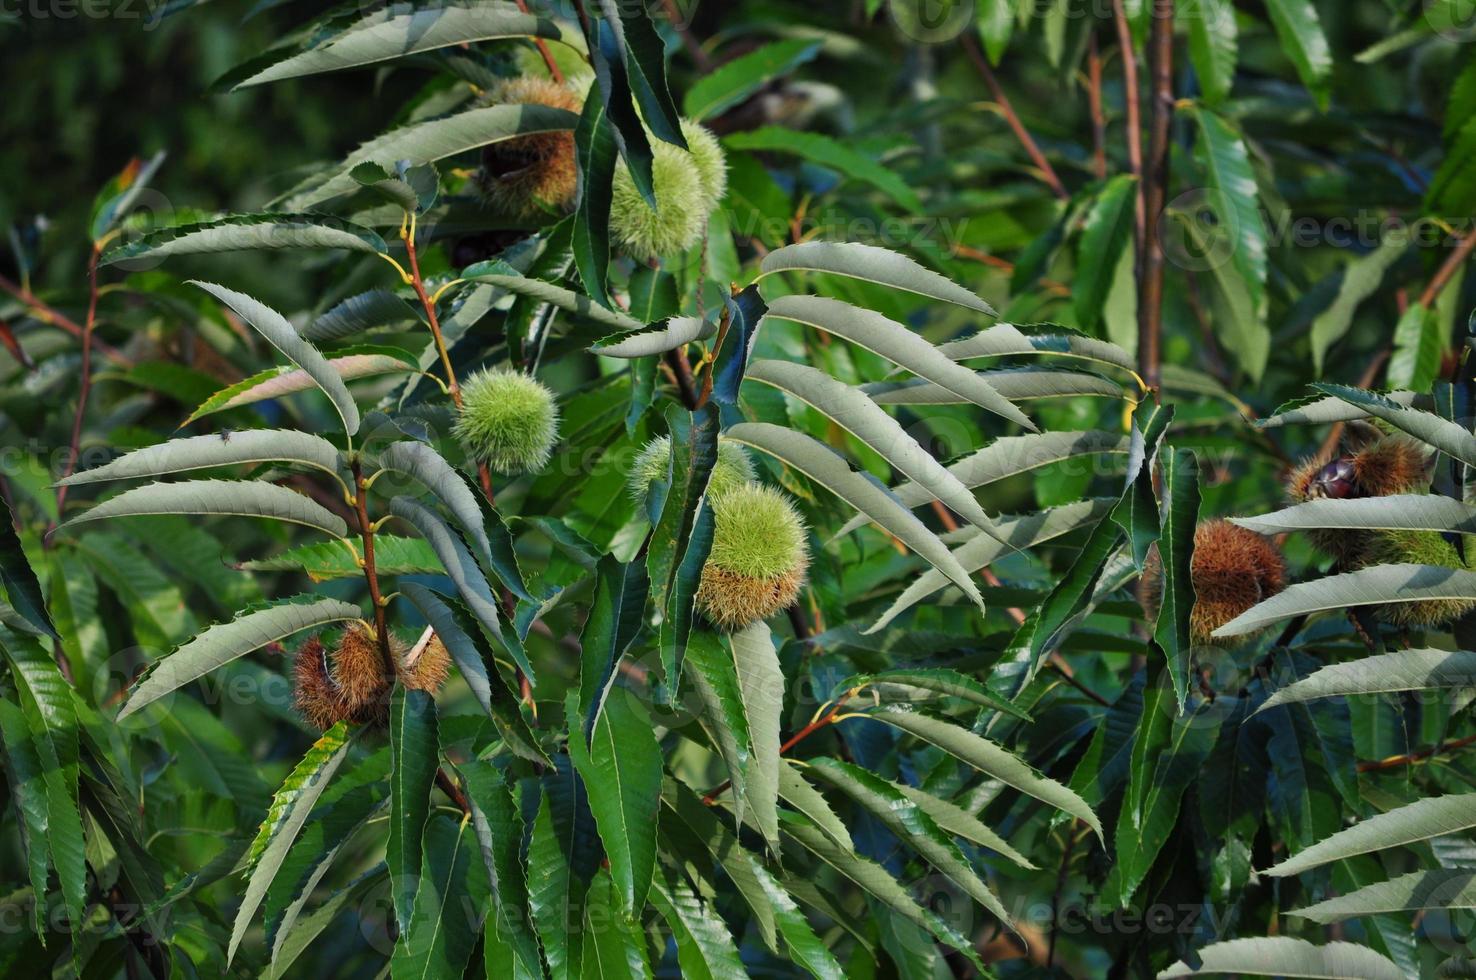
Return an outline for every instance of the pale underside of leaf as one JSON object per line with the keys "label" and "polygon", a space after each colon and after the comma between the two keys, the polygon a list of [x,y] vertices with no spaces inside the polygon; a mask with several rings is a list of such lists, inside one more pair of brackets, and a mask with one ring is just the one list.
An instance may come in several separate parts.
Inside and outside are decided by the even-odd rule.
{"label": "pale underside of leaf", "polygon": [[1460,794],[1426,798],[1371,817],[1321,840],[1263,872],[1271,877],[1284,877],[1361,854],[1415,843],[1435,837],[1463,832],[1476,825],[1476,794]]}
{"label": "pale underside of leaf", "polygon": [[1476,532],[1476,508],[1441,494],[1402,494],[1376,497],[1310,500],[1269,514],[1251,517],[1231,518],[1232,522],[1262,534],[1272,534],[1310,529],[1391,530],[1420,530],[1469,533]]}
{"label": "pale underside of leaf", "polygon": [[608,309],[586,296],[569,289],[536,278],[501,272],[478,273],[474,267],[463,271],[467,281],[491,285],[553,305],[611,328],[630,332],[644,330],[646,324],[618,310]]}
{"label": "pale underside of leaf", "polygon": [[825,272],[860,279],[955,304],[988,315],[994,315],[993,309],[979,297],[943,276],[925,268],[906,256],[879,247],[855,243],[807,242],[781,247],[765,256],[761,264],[761,276],[787,271]]}
{"label": "pale underside of leaf", "polygon": [[1366,696],[1410,691],[1454,688],[1476,690],[1476,652],[1460,650],[1415,649],[1396,652],[1325,666],[1311,675],[1276,691],[1260,706],[1258,713],[1280,705],[1331,697]]}
{"label": "pale underside of leaf", "polygon": [[[188,424],[203,416],[293,394],[316,387],[316,383],[305,370],[280,367],[271,369],[221,391],[200,405],[183,424]],[[388,374],[413,372],[417,369],[397,357],[385,354],[354,354],[326,359],[326,363],[344,382]]]}
{"label": "pale underside of leaf", "polygon": [[696,317],[683,316],[669,318],[659,328],[643,331],[630,335],[607,338],[589,348],[590,352],[604,356],[626,359],[645,357],[663,353],[682,347],[689,343],[712,336],[716,331],[716,327],[708,321]]}
{"label": "pale underside of leaf", "polygon": [[1291,585],[1284,591],[1258,604],[1216,630],[1214,637],[1230,637],[1248,633],[1292,616],[1341,610],[1347,607],[1446,599],[1476,599],[1476,573],[1432,565],[1394,564],[1376,566]]}
{"label": "pale underside of leaf", "polygon": [[1254,976],[1275,976],[1321,980],[1406,980],[1404,973],[1391,961],[1371,949],[1346,942],[1333,942],[1320,946],[1293,937],[1267,937],[1231,940],[1206,946],[1196,952],[1197,967],[1181,961],[1158,973],[1158,980],[1173,980],[1184,977],[1235,974]]}
{"label": "pale underside of leaf", "polygon": [[576,114],[547,105],[493,105],[471,109],[447,117],[413,124],[393,130],[360,146],[326,180],[295,193],[285,204],[290,210],[306,209],[356,190],[359,186],[349,172],[357,165],[368,160],[390,170],[402,159],[414,167],[492,143],[537,133],[572,131],[579,120]]}
{"label": "pale underside of leaf", "polygon": [[314,346],[302,338],[287,320],[279,313],[247,295],[216,284],[190,280],[191,284],[205,290],[232,309],[275,347],[307,373],[328,396],[337,410],[349,435],[356,434],[360,423],[359,411],[343,380]]}
{"label": "pale underside of leaf", "polygon": [[335,622],[358,619],[362,614],[358,606],[338,599],[325,598],[307,602],[289,601],[246,613],[232,621],[211,626],[151,666],[133,688],[119,715],[125,717],[184,685],[241,656],[302,631]]}
{"label": "pale underside of leaf", "polygon": [[334,473],[339,469],[338,451],[332,444],[318,436],[293,430],[267,430],[263,429],[176,439],[137,450],[101,466],[72,475],[57,485],[70,486],[110,480],[152,477],[210,467],[268,462],[296,463]]}
{"label": "pale underside of leaf", "polygon": [[896,497],[872,479],[858,472],[830,448],[804,434],[768,423],[745,422],[734,426],[725,433],[727,438],[766,453],[795,468],[831,491],[891,533],[940,571],[983,610],[983,599],[977,587],[943,542],[914,515],[897,501]]}
{"label": "pale underside of leaf", "polygon": [[989,411],[1030,431],[1037,429],[1028,417],[989,384],[984,375],[967,369],[903,325],[880,314],[828,297],[793,295],[775,299],[764,316],[811,326],[856,344],[927,380],[932,382]]}
{"label": "pale underside of leaf", "polygon": [[[1127,436],[1095,430],[1076,432],[1050,432],[1000,438],[981,449],[949,465],[948,470],[966,487],[972,489],[990,484],[1064,460],[1101,453],[1120,455],[1130,452],[1131,440]],[[894,492],[905,506],[917,507],[929,502],[930,496],[926,489],[910,481],[895,488]],[[839,537],[851,532],[865,523],[863,518],[852,518],[834,536]]]}
{"label": "pale underside of leaf", "polygon": [[[1075,396],[1124,398],[1123,388],[1116,382],[1097,374],[1049,368],[1020,368],[999,369],[979,372],[981,378],[1007,400],[1016,401]],[[864,384],[860,388],[879,405],[956,405],[969,403],[969,399],[926,379],[913,379],[906,381],[883,381]]]}
{"label": "pale underside of leaf", "polygon": [[[807,365],[786,361],[759,359],[748,365],[746,379],[770,385],[808,404],[854,435],[912,481],[913,493],[925,495],[923,500],[938,499],[977,527],[990,527],[993,523],[965,484],[927,452],[902,426],[898,421],[860,392]],[[907,499],[899,490],[898,496]]]}
{"label": "pale underside of leaf", "polygon": [[1100,821],[1087,803],[1069,788],[1037,772],[1025,762],[997,744],[953,723],[902,708],[883,706],[867,712],[867,716],[885,722],[935,745],[977,769],[1024,793],[1083,821],[1101,837],[1102,833]]}
{"label": "pale underside of leaf", "polygon": [[1413,872],[1290,912],[1291,915],[1326,924],[1354,917],[1418,910],[1468,909],[1476,907],[1476,871],[1469,869],[1438,869]]}
{"label": "pale underside of leaf", "polygon": [[450,46],[510,37],[527,36],[572,42],[578,33],[570,35],[553,20],[521,12],[515,4],[484,1],[463,6],[451,5],[419,9],[401,3],[372,13],[327,42],[294,55],[262,70],[234,87],[238,89],[288,78],[353,68]]}
{"label": "pale underside of leaf", "polygon": [[[992,529],[993,535],[979,532],[953,551],[954,558],[970,574],[987,566],[1013,549],[1023,550],[1099,521],[1116,506],[1116,499],[1097,499],[1076,502],[1023,517],[999,519]],[[908,609],[950,583],[937,569],[927,569],[911,581],[907,587],[865,632],[869,634],[879,631]]]}
{"label": "pale underside of leaf", "polygon": [[248,516],[266,518],[310,527],[340,538],[347,534],[347,526],[343,519],[302,494],[284,487],[259,481],[192,480],[172,483],[154,483],[134,488],[100,503],[66,522],[63,527],[116,517],[171,514]]}

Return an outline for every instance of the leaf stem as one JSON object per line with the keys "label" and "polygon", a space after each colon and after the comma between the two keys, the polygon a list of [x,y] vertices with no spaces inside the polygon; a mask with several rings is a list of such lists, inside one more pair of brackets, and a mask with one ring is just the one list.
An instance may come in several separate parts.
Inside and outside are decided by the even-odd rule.
{"label": "leaf stem", "polygon": [[[95,327],[98,296],[97,279],[101,248],[100,243],[94,242],[91,246],[88,263],[89,298],[82,338],[81,363],[78,401],[72,427],[68,452],[61,477],[63,481],[74,474],[79,457],[81,433],[91,385],[93,339]],[[56,489],[57,518],[61,520],[68,489],[64,483]]]}
{"label": "leaf stem", "polygon": [[384,603],[377,574],[375,551],[375,523],[370,520],[367,507],[368,483],[363,476],[361,459],[356,456],[351,459],[350,466],[356,490],[354,500],[363,547],[363,569],[374,611],[374,621],[377,638],[387,677],[394,677],[397,672],[390,644]]}
{"label": "leaf stem", "polygon": [[[29,290],[18,286],[0,274],[0,289],[10,294],[29,308],[33,316],[39,321],[59,328],[79,338],[83,337],[85,331],[83,327],[34,295]],[[133,361],[112,347],[100,341],[95,341],[95,346],[99,352],[121,366],[126,368],[133,366]]]}
{"label": "leaf stem", "polygon": [[[693,411],[702,408],[709,402],[712,392],[717,359],[722,350],[731,325],[731,308],[725,305],[720,320],[712,351],[704,358],[705,371],[703,375],[701,392],[696,399]],[[739,292],[735,283],[730,286],[734,296]]]}
{"label": "leaf stem", "polygon": [[1092,33],[1089,37],[1087,76],[1087,89],[1093,133],[1093,169],[1098,180],[1105,180],[1107,176],[1106,139],[1106,124],[1102,96],[1102,61],[1096,34]]}
{"label": "leaf stem", "polygon": [[470,814],[471,810],[468,800],[464,793],[446,772],[444,768],[438,766],[435,776],[435,782],[450,799],[459,807],[463,814]]}
{"label": "leaf stem", "polygon": [[1160,385],[1162,310],[1164,289],[1165,257],[1159,233],[1159,223],[1166,204],[1170,174],[1170,131],[1175,104],[1172,85],[1174,0],[1154,0],[1150,46],[1153,77],[1152,115],[1149,152],[1144,171],[1144,224],[1139,269],[1138,373],[1157,399]]}
{"label": "leaf stem", "polygon": [[[533,40],[543,59],[553,80],[560,84],[564,83],[565,77],[553,57],[545,40],[540,37],[534,37]],[[520,11],[525,14],[529,13],[529,8],[525,0],[515,0]]]}
{"label": "leaf stem", "polygon": [[1476,744],[1476,735],[1472,735],[1457,740],[1442,742],[1430,747],[1380,760],[1358,761],[1356,768],[1359,773],[1381,771],[1418,763],[1439,755]]}
{"label": "leaf stem", "polygon": [[[460,410],[463,403],[461,389],[454,370],[439,322],[435,299],[428,294],[420,270],[415,239],[417,227],[417,219],[415,215],[407,213],[407,219],[401,230],[401,237],[405,244],[409,269],[409,282],[420,300],[440,359],[446,376],[446,388],[455,407]],[[489,466],[481,461],[478,465],[479,480],[488,504],[496,505]]]}
{"label": "leaf stem", "polygon": [[[843,694],[822,714],[818,715],[779,747],[779,755],[783,755],[815,732],[833,723],[843,719],[838,717],[842,707],[861,689],[857,688]],[[717,798],[731,786],[732,782],[728,780],[707,793],[702,800],[705,805],[710,806],[714,805]]]}
{"label": "leaf stem", "polygon": [[1465,237],[1438,270],[1419,298],[1419,303],[1427,309],[1432,308],[1438,300],[1441,294],[1476,248],[1476,232],[1465,235]]}

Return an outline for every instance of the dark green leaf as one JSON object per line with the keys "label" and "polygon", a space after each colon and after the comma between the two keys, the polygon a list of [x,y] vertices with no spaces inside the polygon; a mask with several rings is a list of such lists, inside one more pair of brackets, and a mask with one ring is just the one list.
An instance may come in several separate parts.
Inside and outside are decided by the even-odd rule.
{"label": "dark green leaf", "polygon": [[390,703],[389,734],[391,753],[389,826],[386,847],[386,855],[396,916],[401,923],[409,922],[421,867],[421,842],[429,812],[429,796],[438,765],[438,733],[435,701],[428,692],[396,685]]}

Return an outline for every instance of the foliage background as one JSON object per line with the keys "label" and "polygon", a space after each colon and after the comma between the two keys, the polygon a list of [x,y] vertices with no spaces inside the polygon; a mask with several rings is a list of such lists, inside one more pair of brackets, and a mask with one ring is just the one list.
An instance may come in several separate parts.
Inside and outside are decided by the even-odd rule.
{"label": "foliage background", "polygon": [[[1171,260],[1162,320],[1164,401],[1175,406],[1172,446],[1198,453],[1202,516],[1261,514],[1281,507],[1287,467],[1320,447],[1326,428],[1253,426],[1317,381],[1433,392],[1463,376],[1460,361],[1476,287],[1458,264],[1424,317],[1410,316],[1457,249],[1444,230],[1469,231],[1472,175],[1470,39],[1464,30],[1435,31],[1442,17],[1464,24],[1459,2],[1237,3],[1234,84],[1225,98],[1207,97],[1188,22],[1181,23],[1172,89],[1184,100],[1171,129],[1171,199],[1200,229],[1224,230],[1199,210],[1214,179],[1193,114],[1212,104],[1243,142],[1254,186],[1240,198],[1265,212],[1265,270],[1246,276],[1244,239],[1213,268]],[[1080,245],[1084,224],[1107,196],[1095,174],[1086,23],[1100,47],[1110,173],[1126,171],[1121,65],[1107,3],[980,4],[975,14],[1031,8],[998,57],[997,78],[1066,189],[1062,202],[1026,155],[973,61],[956,41],[920,45],[872,3],[708,3],[696,4],[689,31],[724,60],[786,36],[819,38],[818,54],[714,126],[726,136],[773,124],[829,134],[894,175],[917,201],[791,152],[755,153],[734,185],[757,196],[728,208],[731,222],[766,220],[757,237],[770,250],[802,235],[877,244],[909,254],[988,300],[1008,322],[1058,322],[1135,350],[1138,328],[1114,265]],[[384,67],[295,79],[234,94],[212,94],[215,80],[329,6],[214,1],[177,12],[149,30],[125,15],[68,18],[24,12],[0,21],[5,106],[0,118],[0,216],[16,233],[0,271],[78,319],[86,302],[87,235],[94,194],[133,157],[168,152],[154,183],[165,217],[258,211],[302,174],[398,122],[439,83],[436,64]],[[1260,784],[1248,826],[1216,826],[1217,766],[1209,762],[1164,827],[1147,868],[1154,903],[1194,923],[1160,930],[1141,925],[1142,908],[1073,931],[1047,928],[1063,907],[1095,907],[1116,854],[1020,807],[995,810],[1044,871],[998,869],[1035,951],[997,963],[1003,974],[1151,975],[1215,939],[1290,933],[1320,941],[1342,936],[1380,950],[1414,976],[1463,951],[1439,915],[1395,914],[1323,931],[1284,916],[1325,893],[1434,863],[1463,869],[1460,835],[1416,853],[1349,861],[1334,881],[1246,884],[1229,865],[1260,868],[1353,822],[1410,801],[1468,788],[1474,773],[1462,755],[1420,752],[1467,736],[1463,701],[1431,703],[1406,701],[1324,710],[1259,732]],[[219,281],[302,318],[376,282],[377,262],[346,271],[337,257],[308,251],[180,257],[107,299],[101,337],[147,362],[186,365],[191,371],[100,377],[82,467],[164,438],[213,388],[224,358],[234,378],[271,361],[252,345],[196,344],[195,329],[220,329],[214,305],[179,284],[192,277]],[[102,584],[78,641],[91,651],[78,687],[100,708],[138,665],[264,595],[286,594],[287,574],[262,584],[227,572],[228,561],[286,547],[288,535],[258,526],[135,518],[75,552]],[[219,834],[250,839],[272,793],[313,740],[283,705],[225,705],[187,715],[198,743],[155,732],[111,747],[130,784],[149,797],[147,846],[174,885],[220,856]],[[1071,571],[1078,541],[1000,563],[984,618],[962,603],[920,607],[877,649],[840,630],[876,616],[916,571],[873,535],[819,557],[805,609],[840,661],[819,671],[790,640],[780,653],[792,685],[946,653],[948,664],[985,678],[1015,634],[1010,608],[1032,609]],[[1062,649],[1082,690],[1062,684],[1036,694],[1046,709],[1011,745],[1061,782],[1072,780],[1092,731],[1139,728],[1143,685],[1158,684],[1146,621],[1126,586]],[[75,343],[7,301],[0,316],[37,347],[38,372],[7,360],[3,439],[7,491],[34,557],[41,530],[58,519],[49,483],[63,467],[77,390]],[[980,497],[990,513],[1023,513],[1121,489],[1120,466],[1051,466],[990,488]],[[208,975],[219,966],[237,886],[225,878],[180,905],[174,968]],[[335,922],[297,969],[375,975],[383,954],[361,939],[387,919],[382,898]],[[872,960],[833,926],[825,935],[852,974],[924,976],[972,969],[955,954],[894,941]],[[946,462],[1001,431],[952,408],[908,421],[910,432]],[[1294,674],[1367,653],[1342,619],[1324,616],[1282,659]],[[809,359],[854,385],[879,379],[879,364],[776,329],[766,354]],[[1123,404],[1080,398],[1030,406],[1045,429],[1125,431]],[[939,343],[979,325],[972,316],[861,290],[854,293]],[[1302,70],[1272,18],[1285,8],[1314,9],[1330,53],[1325,70]],[[881,457],[808,413],[756,396],[754,411],[830,437],[883,480],[895,482]],[[1361,261],[1378,254],[1380,221],[1443,221],[1429,246],[1399,250],[1379,275]],[[765,474],[801,494],[820,543],[850,516],[830,498],[770,465]],[[862,759],[881,726],[858,719],[823,734],[825,749]],[[1215,685],[1244,697],[1274,636],[1223,666]],[[548,366],[556,388],[572,395],[607,370],[571,354]],[[668,29],[672,87],[679,99],[703,73]],[[22,929],[4,936],[12,965],[56,957]],[[548,480],[515,489],[514,503],[557,510],[563,488]],[[452,237],[426,252],[429,277],[469,264]],[[1314,579],[1328,565],[1295,534],[1285,544],[1298,575]],[[973,907],[958,917],[982,947],[997,937],[989,917]],[[1074,293],[1099,281],[1108,315],[1085,317]],[[887,755],[873,757],[895,779],[937,758]],[[818,699],[790,695],[784,732],[801,727]],[[626,456],[664,424],[657,410],[620,444]],[[1330,316],[1340,293],[1373,276],[1347,317]],[[241,668],[257,678],[284,674],[283,660],[263,655]],[[619,496],[620,473],[604,473],[582,500]],[[926,889],[933,870],[898,858],[897,875]],[[745,946],[754,973],[797,969]],[[1459,635],[1435,631],[1405,645],[1460,648]],[[344,869],[372,865],[377,845],[361,840]],[[758,254],[744,247],[732,257],[747,282]],[[1226,307],[1263,293],[1265,308],[1249,316]],[[22,868],[19,831],[11,825],[7,865]],[[323,593],[357,598],[356,583],[334,582]],[[857,834],[886,834],[858,810]],[[1403,755],[1418,765],[1359,767]],[[130,969],[138,957],[107,936]],[[555,624],[575,631],[583,609]]]}

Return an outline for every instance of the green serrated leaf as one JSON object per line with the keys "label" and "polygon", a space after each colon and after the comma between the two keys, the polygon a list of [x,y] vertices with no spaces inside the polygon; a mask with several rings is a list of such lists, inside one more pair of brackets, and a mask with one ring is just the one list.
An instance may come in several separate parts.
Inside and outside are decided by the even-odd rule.
{"label": "green serrated leaf", "polygon": [[107,251],[99,262],[103,266],[146,259],[152,262],[166,257],[248,250],[313,249],[339,249],[370,253],[386,253],[388,248],[382,237],[371,229],[324,214],[272,213],[233,215],[211,221],[165,228]]}
{"label": "green serrated leaf", "polygon": [[397,920],[402,923],[410,922],[422,861],[422,839],[429,813],[429,796],[438,766],[438,732],[435,700],[428,692],[396,685],[390,702],[389,739],[391,752],[389,825],[385,852]]}
{"label": "green serrated leaf", "polygon": [[176,689],[245,654],[304,630],[334,622],[358,619],[362,615],[358,606],[337,599],[301,596],[244,613],[234,620],[210,627],[168,655],[153,663],[137,681],[118,716],[126,717]]}
{"label": "green serrated leaf", "polygon": [[[582,724],[570,725],[569,753],[583,780],[608,861],[610,873],[625,919],[637,919],[645,904],[654,869],[662,777],[662,753],[649,719],[634,707],[633,698],[622,693],[606,699],[588,735],[588,746]],[[577,721],[580,717],[571,692],[569,717]]]}

